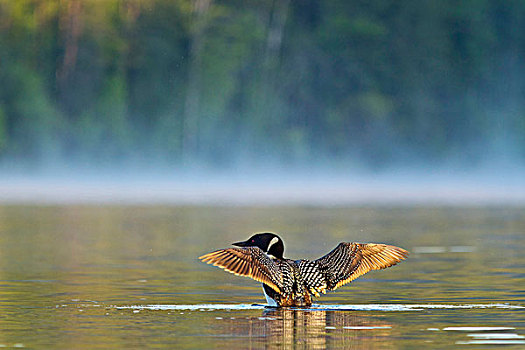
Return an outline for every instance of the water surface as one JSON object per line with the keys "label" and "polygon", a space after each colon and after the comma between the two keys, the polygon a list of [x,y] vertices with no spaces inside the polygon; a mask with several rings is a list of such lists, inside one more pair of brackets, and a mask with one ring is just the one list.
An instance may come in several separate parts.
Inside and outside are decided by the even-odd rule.
{"label": "water surface", "polygon": [[[315,207],[45,206],[0,206],[0,346],[39,348],[140,348],[144,347],[215,348],[408,348],[461,346],[468,347],[505,345],[511,347],[525,347],[525,209],[520,207],[380,207],[322,208]],[[401,246],[411,251],[410,258],[393,268],[371,273],[317,300],[312,309],[267,309],[259,283],[232,275],[198,261],[197,256],[247,238],[252,231],[278,231],[285,241],[287,258],[317,258],[343,241],[382,242]]]}

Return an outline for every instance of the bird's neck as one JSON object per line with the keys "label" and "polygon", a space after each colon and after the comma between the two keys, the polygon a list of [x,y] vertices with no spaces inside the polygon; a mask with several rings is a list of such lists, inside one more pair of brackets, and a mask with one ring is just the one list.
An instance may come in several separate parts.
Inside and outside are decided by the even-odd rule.
{"label": "bird's neck", "polygon": [[276,259],[284,259],[283,255],[284,251],[284,246],[282,242],[280,241],[278,241],[278,242],[270,246],[270,249],[268,250],[267,255]]}

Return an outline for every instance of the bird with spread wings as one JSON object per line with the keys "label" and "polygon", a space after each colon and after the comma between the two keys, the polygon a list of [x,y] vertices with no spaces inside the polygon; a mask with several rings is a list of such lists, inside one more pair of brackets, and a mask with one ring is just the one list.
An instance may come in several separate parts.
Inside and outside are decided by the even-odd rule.
{"label": "bird with spread wings", "polygon": [[283,257],[284,245],[279,237],[272,233],[261,233],[253,236],[245,242],[235,243],[241,247],[223,249],[204,255],[200,257],[203,261],[223,269],[236,275],[249,277],[262,283],[266,295],[275,301],[276,306],[311,306],[311,294],[318,297],[322,293],[335,290],[372,270],[379,270],[392,266],[405,259],[409,255],[406,250],[392,245],[371,243],[349,243],[343,242],[327,254],[317,260],[291,260]]}

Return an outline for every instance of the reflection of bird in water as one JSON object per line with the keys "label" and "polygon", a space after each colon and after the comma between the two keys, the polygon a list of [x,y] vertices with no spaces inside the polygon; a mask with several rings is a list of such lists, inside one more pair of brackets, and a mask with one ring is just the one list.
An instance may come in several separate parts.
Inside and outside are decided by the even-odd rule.
{"label": "reflection of bird in water", "polygon": [[366,349],[371,348],[392,347],[391,339],[392,333],[391,325],[372,316],[366,315],[357,315],[353,312],[343,311],[332,311],[313,309],[279,308],[274,308],[266,310],[261,317],[239,318],[225,318],[218,324],[228,333],[243,339],[243,348],[296,348],[321,349],[337,347]]}
{"label": "reflection of bird in water", "polygon": [[284,249],[284,244],[280,237],[273,233],[260,233],[252,236],[246,241],[232,244],[241,248],[231,248],[219,250],[199,257],[205,262],[217,266],[237,275],[250,277],[263,283],[263,290],[270,306],[310,306],[312,302],[312,294],[318,297],[327,290],[332,291],[345,284],[372,270],[377,270],[389,267],[396,264],[407,257],[408,252],[401,248],[385,244],[365,243],[341,243],[329,253],[315,261],[303,260],[291,260],[283,257]]}

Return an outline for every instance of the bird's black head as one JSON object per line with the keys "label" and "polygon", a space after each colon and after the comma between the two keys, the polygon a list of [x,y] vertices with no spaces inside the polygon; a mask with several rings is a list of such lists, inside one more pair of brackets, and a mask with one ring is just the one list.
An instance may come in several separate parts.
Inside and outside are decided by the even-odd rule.
{"label": "bird's black head", "polygon": [[284,244],[280,237],[273,233],[257,233],[251,237],[247,240],[242,242],[233,243],[233,245],[241,247],[249,247],[254,246],[258,247],[266,253],[280,259],[283,259],[284,248]]}

